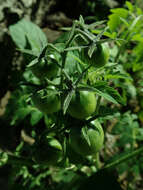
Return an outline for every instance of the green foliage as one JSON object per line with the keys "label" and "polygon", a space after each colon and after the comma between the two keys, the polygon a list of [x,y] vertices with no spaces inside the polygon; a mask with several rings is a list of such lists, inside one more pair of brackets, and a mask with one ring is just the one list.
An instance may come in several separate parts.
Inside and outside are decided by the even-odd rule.
{"label": "green foliage", "polygon": [[18,48],[23,49],[31,49],[33,53],[37,55],[41,50],[47,43],[47,39],[45,35],[39,27],[33,23],[24,19],[22,19],[22,20],[15,24],[10,26],[9,28],[11,36],[13,40],[17,46]]}
{"label": "green foliage", "polygon": [[[9,164],[12,164],[11,180],[9,185],[11,189],[35,189],[44,190],[48,188],[50,190],[67,189],[75,190],[91,188],[93,184],[97,188],[102,189],[105,187],[121,189],[119,184],[112,174],[112,171],[117,169],[119,178],[127,169],[130,174],[141,176],[143,169],[140,165],[142,159],[136,160],[135,157],[142,153],[141,143],[143,139],[143,131],[141,126],[143,125],[142,102],[143,95],[142,58],[142,46],[143,10],[127,1],[125,7],[112,9],[107,22],[101,21],[90,24],[86,23],[82,16],[73,22],[73,27],[65,29],[68,31],[53,43],[48,43],[45,35],[39,27],[29,21],[23,20],[9,27],[11,36],[16,45],[23,54],[24,58],[28,56],[31,58],[25,61],[25,68],[17,87],[12,93],[7,106],[3,119],[7,120],[10,127],[20,127],[21,131],[21,138],[15,150],[11,153],[2,150],[0,160],[1,166]],[[104,43],[108,44],[106,48],[111,49],[106,57],[100,48],[100,58],[90,62],[94,55]],[[101,62],[106,60],[106,63],[96,67],[94,61]],[[137,186],[128,177],[129,186]],[[82,96],[85,92],[90,95],[87,99]],[[88,59],[84,58],[83,53],[84,51]],[[115,140],[110,144],[111,137]],[[18,181],[21,186],[15,186]],[[105,142],[103,147],[104,135],[105,133]],[[112,186],[108,183],[112,180]],[[99,161],[101,157],[103,164]],[[56,65],[56,70],[52,68]],[[93,120],[98,122],[93,124]],[[122,150],[123,154],[119,155]]]}

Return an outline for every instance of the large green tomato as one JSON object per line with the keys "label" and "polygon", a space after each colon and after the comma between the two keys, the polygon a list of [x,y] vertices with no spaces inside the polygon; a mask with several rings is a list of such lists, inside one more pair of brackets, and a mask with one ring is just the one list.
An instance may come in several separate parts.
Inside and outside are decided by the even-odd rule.
{"label": "large green tomato", "polygon": [[45,137],[44,140],[41,141],[36,144],[33,154],[33,160],[36,162],[40,164],[54,164],[52,165],[59,163],[57,162],[61,161],[63,153],[62,147],[59,141],[56,139],[52,137]]}
{"label": "large green tomato", "polygon": [[88,55],[88,48],[86,48],[82,49],[81,54],[81,58],[85,63],[90,64],[95,67],[98,68],[102,67],[103,66],[108,62],[109,56],[109,48],[106,43],[102,44],[98,44],[97,47],[97,48],[93,53],[91,57],[91,59]]}
{"label": "large green tomato", "polygon": [[81,128],[82,127],[75,126],[72,128],[71,129],[69,137],[69,141],[71,146],[75,152],[83,156],[94,155],[102,148],[104,140],[104,133],[102,127],[98,121],[99,120],[95,120],[93,121],[92,121],[90,126],[85,126]]}
{"label": "large green tomato", "polygon": [[57,65],[55,60],[49,57],[46,62],[45,59],[42,59],[41,62],[39,62],[32,66],[30,68],[33,74],[38,78],[42,80],[45,78],[52,79],[50,78],[56,77],[59,69],[58,65]]}
{"label": "large green tomato", "polygon": [[53,93],[55,93],[55,88],[54,86],[50,86],[42,92],[37,92],[31,97],[32,99],[32,101],[35,107],[37,108],[42,112],[46,114],[50,114],[58,111],[61,109],[61,103],[59,95]]}
{"label": "large green tomato", "polygon": [[78,91],[74,93],[68,108],[68,113],[73,117],[79,119],[84,119],[90,116],[95,112],[96,106],[96,97],[94,92],[86,91]]}

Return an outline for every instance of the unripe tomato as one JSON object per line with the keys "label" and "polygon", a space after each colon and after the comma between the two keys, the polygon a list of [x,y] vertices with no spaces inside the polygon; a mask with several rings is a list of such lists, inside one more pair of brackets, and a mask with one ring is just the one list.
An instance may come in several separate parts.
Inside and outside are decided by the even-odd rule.
{"label": "unripe tomato", "polygon": [[97,48],[93,53],[91,57],[91,59],[88,55],[88,48],[86,48],[82,49],[81,56],[81,58],[85,63],[90,64],[95,67],[98,68],[102,67],[103,66],[108,62],[109,56],[109,48],[106,43],[102,44],[98,44],[97,47]]}
{"label": "unripe tomato", "polygon": [[61,103],[59,95],[55,94],[54,95],[55,89],[55,87],[53,86],[49,86],[48,88],[43,91],[45,92],[37,92],[31,97],[32,99],[32,101],[35,107],[37,108],[42,112],[46,114],[49,114],[59,111],[61,107]]}
{"label": "unripe tomato", "polygon": [[73,96],[69,105],[68,109],[68,113],[73,117],[79,119],[84,119],[90,116],[95,112],[96,106],[96,97],[94,92],[86,91],[77,91],[77,93],[76,91],[74,95],[73,93]]}
{"label": "unripe tomato", "polygon": [[71,128],[69,140],[71,146],[75,152],[83,156],[94,155],[102,148],[104,140],[104,133],[102,127],[98,121],[96,120],[95,120],[91,122],[92,126],[87,126],[86,130],[85,128],[84,130],[85,126],[81,128],[82,127],[75,126],[72,128]]}
{"label": "unripe tomato", "polygon": [[49,57],[47,60],[47,61],[44,59],[41,60],[41,62],[39,62],[36,64],[30,67],[31,70],[34,75],[38,78],[42,80],[45,78],[52,79],[50,78],[56,77],[58,72],[59,68],[54,59],[53,59]]}
{"label": "unripe tomato", "polygon": [[35,149],[33,153],[33,160],[38,163],[41,164],[54,164],[52,165],[59,163],[57,162],[61,161],[63,153],[61,144],[60,143],[58,140],[52,137],[45,137],[45,139],[41,141],[36,144]]}

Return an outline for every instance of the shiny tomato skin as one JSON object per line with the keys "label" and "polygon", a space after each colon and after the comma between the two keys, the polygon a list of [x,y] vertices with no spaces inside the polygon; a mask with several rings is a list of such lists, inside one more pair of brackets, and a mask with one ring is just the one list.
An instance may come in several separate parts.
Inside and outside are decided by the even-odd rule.
{"label": "shiny tomato skin", "polygon": [[84,91],[79,91],[75,92],[72,98],[68,108],[68,113],[73,117],[79,119],[84,119],[90,116],[95,112],[96,106],[96,97],[94,92]]}
{"label": "shiny tomato skin", "polygon": [[94,155],[98,152],[99,152],[103,145],[104,139],[104,133],[102,127],[98,121],[96,120],[95,119],[92,123],[92,127],[90,126],[86,126],[87,128],[85,131],[86,131],[86,137],[85,134],[83,132],[84,125],[82,128],[77,126],[72,128],[71,127],[70,136],[70,141],[69,141],[71,146],[75,152],[83,156]]}

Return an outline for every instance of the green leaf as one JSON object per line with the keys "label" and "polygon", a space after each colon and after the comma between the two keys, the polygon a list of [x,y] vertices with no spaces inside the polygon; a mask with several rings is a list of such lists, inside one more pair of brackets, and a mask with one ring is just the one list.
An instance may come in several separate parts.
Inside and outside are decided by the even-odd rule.
{"label": "green leaf", "polygon": [[99,96],[101,96],[111,102],[115,104],[119,104],[118,103],[125,105],[125,101],[124,100],[120,95],[117,90],[116,90],[108,85],[106,82],[102,81],[98,82],[97,81],[94,85],[94,87],[88,86],[87,85],[82,87],[78,87],[78,90],[83,90],[84,92],[84,90],[96,92]]}
{"label": "green leaf", "polygon": [[131,2],[127,1],[125,3],[129,10],[132,12],[134,11],[134,7]]}
{"label": "green leaf", "polygon": [[35,57],[37,57],[38,54],[33,52],[32,50],[26,49],[18,49],[17,47],[17,50],[23,53],[34,56]]}
{"label": "green leaf", "polygon": [[105,78],[108,79],[125,79],[132,80],[132,78],[126,74],[117,72],[116,73],[108,74],[105,75]]}
{"label": "green leaf", "polygon": [[83,25],[85,24],[83,23],[85,23],[83,18],[82,15],[80,15],[79,20],[80,24]]}
{"label": "green leaf", "polygon": [[128,10],[127,10],[123,8],[114,8],[116,9],[111,9],[111,12],[114,14],[116,14],[121,17],[126,18],[128,15]]}
{"label": "green leaf", "polygon": [[126,19],[128,15],[128,11],[126,9],[120,8],[115,8],[117,9],[113,9],[111,10],[112,14],[110,16],[109,14],[109,19],[108,23],[107,23],[111,31],[117,31],[119,26],[120,25],[122,21],[121,22],[121,18]]}
{"label": "green leaf", "polygon": [[[47,40],[46,36],[43,32],[38,26],[31,22],[24,19],[21,20],[15,24],[10,26],[9,28],[10,34],[13,40],[20,49],[26,49],[30,49],[37,54],[41,52],[39,51],[47,44]],[[30,45],[30,47],[28,48],[27,47]]]}
{"label": "green leaf", "polygon": [[111,31],[116,31],[116,30],[118,27],[120,23],[120,20],[118,16],[119,15],[113,14],[109,16],[109,18],[108,25]]}
{"label": "green leaf", "polygon": [[129,31],[133,30],[134,28],[143,16],[143,15],[140,15],[135,19],[134,20],[130,27],[129,26]]}
{"label": "green leaf", "polygon": [[75,32],[76,22],[74,22],[70,33],[68,41],[66,43],[66,47],[69,46],[70,42],[71,42]]}
{"label": "green leaf", "polygon": [[101,117],[110,116],[111,114],[111,116],[116,113],[118,113],[118,110],[116,109],[105,106],[100,105],[98,112],[99,117]]}
{"label": "green leaf", "polygon": [[91,44],[93,45],[89,46],[88,53],[88,57],[89,55],[90,59],[94,51],[96,51],[96,45],[95,44]]}
{"label": "green leaf", "polygon": [[25,67],[29,67],[28,68],[33,66],[34,65],[38,63],[38,58],[37,58],[33,60]]}
{"label": "green leaf", "polygon": [[30,123],[32,126],[36,125],[41,119],[43,117],[43,113],[38,110],[35,110],[31,112],[31,116]]}
{"label": "green leaf", "polygon": [[119,104],[118,103],[113,97],[108,94],[97,89],[94,91],[99,95],[111,102],[115,104]]}
{"label": "green leaf", "polygon": [[[118,91],[111,87],[107,85],[106,84],[104,91],[109,95],[115,100],[117,101],[115,102],[117,102],[124,105],[126,104],[124,100],[120,95],[118,92]],[[102,90],[103,90],[103,89],[102,88]]]}
{"label": "green leaf", "polygon": [[138,34],[133,35],[131,40],[136,41],[143,42],[143,38],[141,34],[138,33]]}
{"label": "green leaf", "polygon": [[86,87],[82,87],[78,88],[78,90],[83,91],[87,90],[88,91],[96,92],[96,95],[97,93],[100,97],[101,96],[111,102],[115,104],[119,104],[118,103],[115,99],[105,92],[102,91],[97,89],[97,88],[92,87],[88,86],[90,87],[87,86]]}
{"label": "green leaf", "polygon": [[28,107],[21,107],[18,109],[17,110],[14,115],[10,124],[13,125],[14,125],[23,120],[24,118],[25,120],[25,117],[29,114],[30,114],[33,109],[31,106],[26,106]]}
{"label": "green leaf", "polygon": [[75,91],[72,89],[68,94],[65,99],[64,101],[63,108],[63,113],[65,114],[69,105],[72,98],[73,94]]}
{"label": "green leaf", "polygon": [[68,52],[66,59],[65,67],[65,71],[69,74],[68,75],[72,76],[71,75],[75,76],[75,72],[76,73],[79,72],[77,73],[81,72],[80,64],[85,64],[83,63],[82,62],[77,54],[73,52]]}
{"label": "green leaf", "polygon": [[91,24],[89,24],[87,25],[88,29],[92,29],[91,30],[98,26],[102,25],[107,21],[105,20],[101,20],[103,21],[98,21]]}
{"label": "green leaf", "polygon": [[87,127],[83,127],[82,129],[82,133],[84,137],[87,141],[88,145],[91,146],[91,144],[88,134],[87,130],[88,132],[88,128]]}
{"label": "green leaf", "polygon": [[106,165],[103,167],[107,169],[108,168],[114,168],[118,165],[124,162],[129,160],[130,159],[131,159],[136,156],[142,153],[143,151],[143,147],[140,147],[140,148],[133,150],[131,150],[127,152],[121,153],[121,154],[116,156],[112,158],[110,162]]}
{"label": "green leaf", "polygon": [[126,19],[120,17],[120,19],[128,28],[130,25]]}
{"label": "green leaf", "polygon": [[70,47],[63,50],[66,51],[67,51],[80,50],[81,48],[85,48],[89,46],[72,46],[74,47]]}

